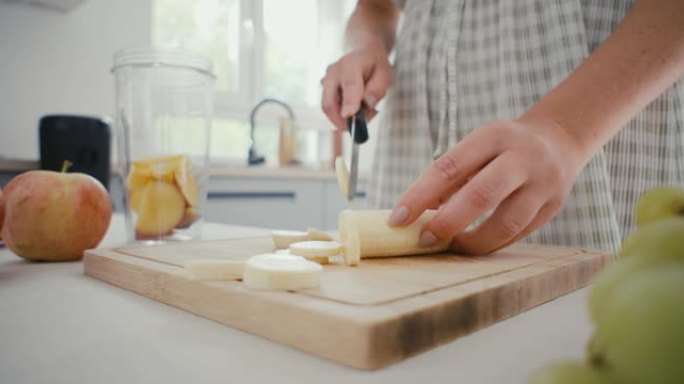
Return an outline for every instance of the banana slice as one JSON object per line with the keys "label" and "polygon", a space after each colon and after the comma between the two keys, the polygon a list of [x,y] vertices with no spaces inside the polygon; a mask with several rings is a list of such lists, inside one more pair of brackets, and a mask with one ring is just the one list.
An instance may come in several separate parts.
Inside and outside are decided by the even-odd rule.
{"label": "banana slice", "polygon": [[342,195],[344,200],[348,200],[349,190],[349,172],[343,157],[339,156],[335,158],[335,170],[339,189]]}
{"label": "banana slice", "polygon": [[276,249],[284,249],[288,248],[290,244],[294,243],[308,240],[308,233],[303,231],[281,230],[273,230],[272,233],[272,238]]}
{"label": "banana slice", "polygon": [[192,273],[197,280],[237,280],[242,278],[244,274],[246,261],[244,260],[229,260],[207,259],[198,259],[185,262],[184,267]]}
{"label": "banana slice", "polygon": [[328,257],[338,255],[341,250],[341,244],[333,241],[304,241],[290,244],[289,248],[290,254],[306,257]]}
{"label": "banana slice", "polygon": [[310,240],[325,241],[333,241],[333,237],[327,233],[315,228],[308,228],[307,232],[309,241]]}
{"label": "banana slice", "polygon": [[[312,261],[322,265],[329,264],[329,257],[327,256],[313,256],[295,255],[297,256],[301,256],[310,261]],[[291,253],[289,249],[282,249],[274,251],[275,254],[286,254],[293,255],[295,254]]]}
{"label": "banana slice", "polygon": [[329,257],[325,256],[302,256],[306,259],[310,261],[314,262],[318,264],[325,265],[330,263],[330,261]]}
{"label": "banana slice", "polygon": [[302,257],[288,254],[264,254],[253,256],[247,260],[243,281],[246,287],[251,289],[274,290],[296,290],[317,287],[320,283],[320,276],[323,268],[315,262],[309,261]]}

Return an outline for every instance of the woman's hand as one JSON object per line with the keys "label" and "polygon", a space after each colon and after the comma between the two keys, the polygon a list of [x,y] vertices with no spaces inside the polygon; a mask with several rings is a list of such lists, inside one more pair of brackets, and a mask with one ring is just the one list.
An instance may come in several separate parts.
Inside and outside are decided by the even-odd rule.
{"label": "woman's hand", "polygon": [[[523,237],[547,222],[562,208],[578,174],[590,157],[650,102],[682,77],[684,70],[684,2],[665,0],[639,0],[620,24],[598,48],[560,84],[530,108],[524,116],[515,121],[496,122],[480,127],[438,159],[399,201],[390,220],[391,226],[412,223],[425,209],[440,206],[437,214],[424,228],[420,241],[426,246],[443,239],[453,239],[455,246],[466,252],[478,254],[489,253]],[[464,231],[469,225],[494,209],[493,214],[475,229]]]}
{"label": "woman's hand", "polygon": [[[485,254],[505,246],[525,236],[547,222],[561,210],[578,174],[588,158],[571,136],[566,133],[560,125],[545,117],[524,117],[515,121],[498,121],[481,126],[435,161],[416,183],[404,194],[396,206],[390,219],[390,225],[400,226],[411,223],[427,209],[439,207],[435,216],[424,228],[421,237],[421,245],[428,246],[445,239],[453,239],[453,246],[459,250],[475,254]],[[468,226],[494,209],[494,213],[474,229],[464,231]]]}
{"label": "woman's hand", "polygon": [[375,44],[367,44],[350,52],[328,67],[326,74],[321,81],[323,86],[322,99],[322,108],[329,119],[338,129],[347,130],[346,119],[357,112],[363,100],[368,107],[368,119],[372,118],[375,113],[375,106],[385,95],[392,79],[392,71],[385,46],[380,43]]}

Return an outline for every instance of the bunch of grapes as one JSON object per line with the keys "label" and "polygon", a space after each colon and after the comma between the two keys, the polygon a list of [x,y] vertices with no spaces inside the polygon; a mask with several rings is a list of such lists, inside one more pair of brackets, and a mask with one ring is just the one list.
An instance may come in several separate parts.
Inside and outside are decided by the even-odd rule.
{"label": "bunch of grapes", "polygon": [[598,276],[591,290],[589,308],[592,320],[596,326],[595,332],[588,344],[586,362],[559,362],[544,367],[535,373],[531,380],[532,384],[600,383],[611,384],[684,384],[684,190],[670,187],[659,187],[648,191],[641,196],[636,208],[637,231],[625,241],[619,255],[619,261]]}

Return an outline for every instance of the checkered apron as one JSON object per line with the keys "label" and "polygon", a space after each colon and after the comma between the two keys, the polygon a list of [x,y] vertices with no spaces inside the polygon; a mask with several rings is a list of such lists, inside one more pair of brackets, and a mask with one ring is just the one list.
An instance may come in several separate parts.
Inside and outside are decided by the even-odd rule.
{"label": "checkered apron", "polygon": [[[477,127],[491,120],[515,119],[573,71],[611,32],[632,6],[634,0],[398,0],[404,11],[395,53],[395,83],[389,93],[380,127],[368,196],[369,205],[381,208],[391,208],[401,195],[435,159]],[[684,186],[684,82],[680,80],[644,109],[592,158],[579,177],[562,212],[549,223],[524,240],[535,243],[577,246],[616,252],[624,237],[634,229],[634,205],[639,195],[651,187],[662,184]]]}

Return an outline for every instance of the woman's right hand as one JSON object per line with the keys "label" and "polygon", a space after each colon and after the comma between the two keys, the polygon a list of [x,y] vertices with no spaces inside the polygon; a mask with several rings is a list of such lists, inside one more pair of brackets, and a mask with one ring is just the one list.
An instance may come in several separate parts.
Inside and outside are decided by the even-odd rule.
{"label": "woman's right hand", "polygon": [[367,44],[351,51],[329,66],[324,77],[321,81],[323,86],[322,99],[322,108],[329,119],[339,130],[347,130],[346,119],[357,112],[363,101],[369,109],[367,118],[372,118],[375,113],[375,106],[386,94],[392,80],[392,69],[388,58],[388,54],[383,44]]}

